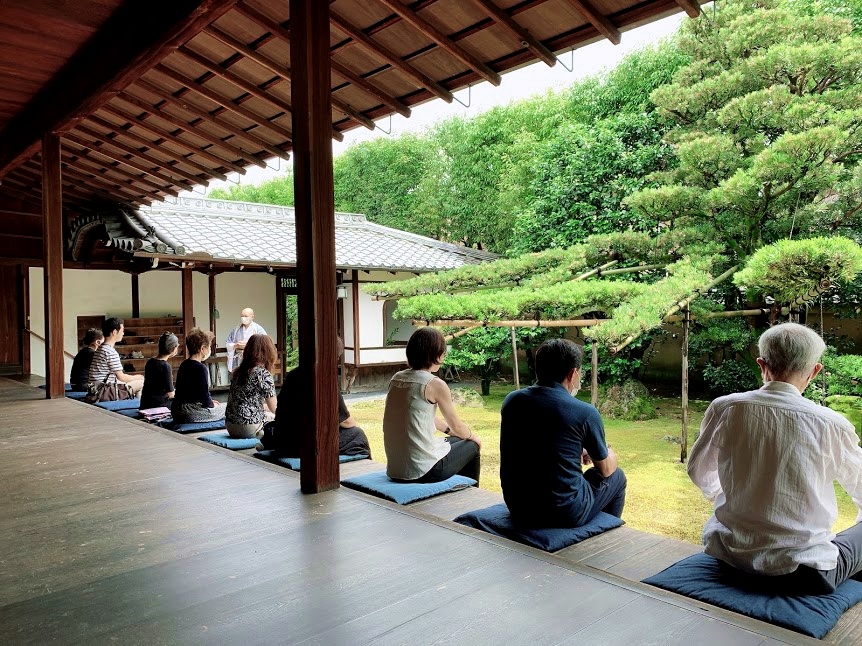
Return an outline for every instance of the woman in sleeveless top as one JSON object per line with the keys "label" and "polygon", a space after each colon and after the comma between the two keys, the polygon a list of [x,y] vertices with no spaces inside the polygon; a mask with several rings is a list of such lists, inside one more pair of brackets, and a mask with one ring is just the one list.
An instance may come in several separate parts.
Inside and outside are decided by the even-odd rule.
{"label": "woman in sleeveless top", "polygon": [[[406,353],[410,369],[399,372],[390,380],[383,421],[384,445],[387,457],[387,475],[393,480],[415,482],[440,482],[458,473],[479,481],[481,441],[456,414],[448,385],[433,374],[440,368],[446,353],[446,344],[443,336],[437,328],[425,327],[415,331],[407,344]],[[435,435],[436,430],[448,435],[445,439]],[[443,418],[436,415],[438,407]]]}

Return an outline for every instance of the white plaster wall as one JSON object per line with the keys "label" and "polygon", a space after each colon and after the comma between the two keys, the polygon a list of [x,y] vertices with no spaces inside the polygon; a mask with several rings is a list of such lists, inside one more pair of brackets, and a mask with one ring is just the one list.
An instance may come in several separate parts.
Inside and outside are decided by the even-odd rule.
{"label": "white plaster wall", "polygon": [[383,349],[366,349],[361,351],[360,360],[362,366],[373,364],[393,363],[398,362],[406,363],[406,351],[404,347],[392,347]]}
{"label": "white plaster wall", "polygon": [[[231,329],[239,324],[240,313],[246,306],[254,309],[256,322],[264,327],[268,334],[275,342],[277,330],[276,319],[275,276],[263,272],[220,273],[216,278],[216,305],[220,315],[216,322],[216,338],[219,346],[223,346]],[[194,312],[200,324],[206,325],[206,308],[202,313]],[[207,290],[206,284],[203,289],[206,296]]]}
{"label": "white plaster wall", "polygon": [[[73,355],[77,353],[78,348],[77,329],[77,316],[98,315],[116,316],[128,318],[131,313],[131,275],[118,271],[74,270],[66,268],[63,272],[63,303],[64,349]],[[30,329],[43,337],[45,336],[44,307],[43,272],[41,268],[30,268]],[[45,351],[43,342],[31,336],[31,369],[33,374],[45,376]],[[71,369],[72,359],[65,357],[65,373],[67,377]]]}
{"label": "white plaster wall", "polygon": [[[383,326],[383,301],[375,301],[371,295],[365,293],[360,290],[359,295],[359,328],[360,348],[369,348],[382,347],[384,343]],[[366,353],[361,349],[360,358],[361,365],[366,363]]]}

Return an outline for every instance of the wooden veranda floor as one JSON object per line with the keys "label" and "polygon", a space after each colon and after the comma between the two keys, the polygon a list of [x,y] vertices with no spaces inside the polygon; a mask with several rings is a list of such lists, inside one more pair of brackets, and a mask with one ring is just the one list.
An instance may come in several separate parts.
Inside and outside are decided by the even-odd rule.
{"label": "wooden veranda floor", "polygon": [[[300,494],[298,474],[73,401],[44,401],[42,391],[0,378],[0,471],[5,492],[0,506],[0,644],[83,643],[154,644],[207,643],[425,644],[438,642],[476,644],[809,644],[817,641],[630,581],[685,555],[668,555],[661,539],[622,528],[552,556],[456,526],[442,519],[496,500],[492,494],[473,489],[404,508],[344,489],[313,496]],[[367,462],[344,466],[346,471],[375,468]]]}

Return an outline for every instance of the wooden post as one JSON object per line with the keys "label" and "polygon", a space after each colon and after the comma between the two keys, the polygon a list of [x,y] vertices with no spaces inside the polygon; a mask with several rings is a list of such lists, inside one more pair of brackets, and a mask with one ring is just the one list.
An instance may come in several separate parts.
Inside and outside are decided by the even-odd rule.
{"label": "wooden post", "polygon": [[688,364],[689,360],[689,345],[690,311],[687,309],[683,311],[681,351],[682,359],[682,424],[680,440],[681,447],[680,452],[680,462],[685,463],[687,459],[687,445],[688,439],[687,435],[689,410],[688,400],[689,382]]}
{"label": "wooden post", "polygon": [[21,340],[20,361],[23,375],[31,374],[30,333],[29,335],[30,317],[29,313],[30,307],[29,284],[29,266],[25,265],[19,265],[19,279],[18,283],[19,295],[19,314],[20,318]]}
{"label": "wooden post", "polygon": [[355,369],[360,366],[360,325],[359,302],[360,295],[358,275],[358,270],[354,269],[352,275],[352,305],[353,327],[354,364]]}
{"label": "wooden post", "polygon": [[515,328],[511,327],[510,329],[513,354],[513,367],[514,385],[515,389],[520,389],[520,383],[519,376],[517,339]]}
{"label": "wooden post", "polygon": [[285,343],[285,318],[286,314],[284,290],[282,286],[282,274],[276,272],[275,277],[276,319],[276,346],[278,351],[282,358],[280,364],[281,384],[283,382],[286,371],[286,363],[287,351]]}
{"label": "wooden post", "polygon": [[140,318],[140,307],[139,284],[139,274],[135,273],[131,273],[131,289],[132,311],[132,318]]}
{"label": "wooden post", "polygon": [[193,278],[192,269],[188,268],[181,269],[182,291],[182,307],[183,327],[184,335],[187,335],[194,326],[193,305]]}
{"label": "wooden post", "polygon": [[63,339],[63,229],[60,139],[56,135],[46,134],[42,140],[42,193],[43,227],[44,305],[46,370],[46,398],[64,398],[64,377],[65,369]]}
{"label": "wooden post", "polygon": [[594,338],[592,341],[591,364],[591,404],[597,408],[598,400],[598,346],[597,342]]}
{"label": "wooden post", "polygon": [[300,401],[308,403],[297,412],[301,437],[301,490],[307,494],[338,488],[339,484],[338,439],[338,401],[336,331],[336,291],[334,195],[332,159],[332,117],[329,3],[316,0],[290,0],[290,58],[292,77],[294,172],[299,312],[299,365],[302,372]]}

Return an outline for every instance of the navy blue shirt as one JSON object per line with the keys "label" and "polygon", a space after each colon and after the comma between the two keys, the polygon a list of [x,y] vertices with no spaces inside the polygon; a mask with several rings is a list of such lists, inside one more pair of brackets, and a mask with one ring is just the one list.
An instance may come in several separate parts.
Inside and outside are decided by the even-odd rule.
{"label": "navy blue shirt", "polygon": [[214,404],[209,391],[210,383],[208,367],[201,362],[188,358],[181,363],[177,373],[175,391],[175,395],[172,406],[180,406],[184,404],[198,404],[206,408],[213,408]]}
{"label": "navy blue shirt", "polygon": [[500,473],[504,499],[514,519],[523,523],[536,526],[578,526],[583,524],[594,500],[592,488],[584,478],[581,463],[582,450],[586,449],[592,460],[605,460],[608,456],[602,419],[596,408],[574,398],[560,383],[542,383],[510,393],[504,401],[501,411]]}

